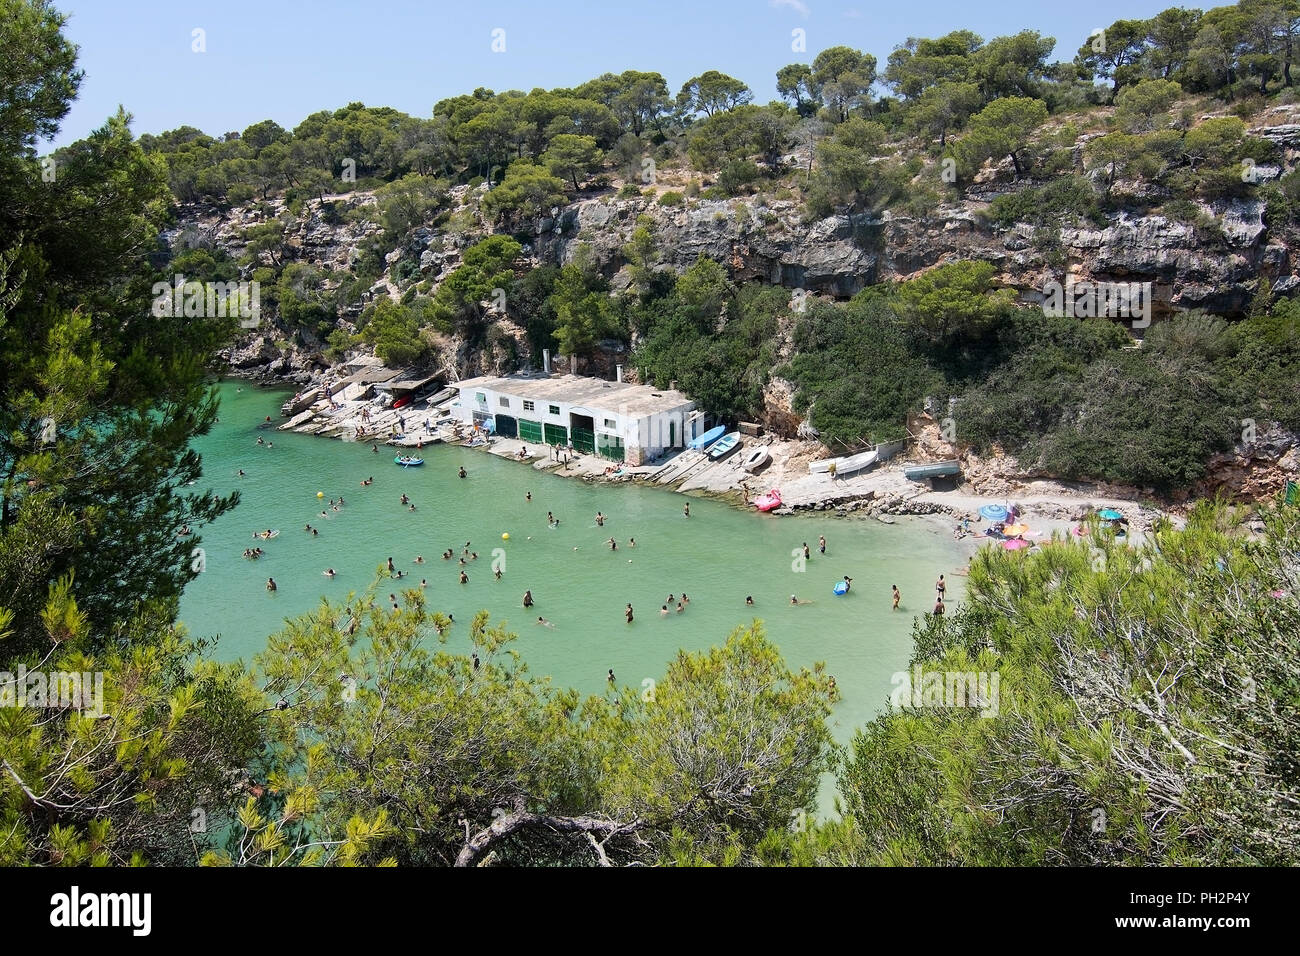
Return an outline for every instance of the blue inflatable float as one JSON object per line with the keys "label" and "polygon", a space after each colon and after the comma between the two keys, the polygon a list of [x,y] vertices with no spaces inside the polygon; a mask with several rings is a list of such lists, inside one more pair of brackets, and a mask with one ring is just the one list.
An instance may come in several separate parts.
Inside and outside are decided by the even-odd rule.
{"label": "blue inflatable float", "polygon": [[843,581],[838,581],[833,588],[833,593],[838,596],[843,596],[848,592],[849,588],[848,584]]}

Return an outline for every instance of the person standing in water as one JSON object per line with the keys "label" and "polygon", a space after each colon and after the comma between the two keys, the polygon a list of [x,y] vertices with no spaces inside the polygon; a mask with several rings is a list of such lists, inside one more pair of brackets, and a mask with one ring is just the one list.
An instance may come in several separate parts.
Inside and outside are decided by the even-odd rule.
{"label": "person standing in water", "polygon": [[605,520],[605,516],[599,510],[595,517],[595,519],[597,526],[603,526]]}
{"label": "person standing in water", "polygon": [[464,467],[460,466],[458,470],[458,477],[463,479],[467,477],[467,473]]}
{"label": "person standing in water", "polygon": [[685,517],[690,518],[690,505],[687,501],[684,506],[683,512]]}
{"label": "person standing in water", "polygon": [[810,558],[810,549],[806,541],[802,544],[804,558],[806,559]]}
{"label": "person standing in water", "polygon": [[469,580],[467,574],[464,570],[461,570],[459,574],[459,582],[462,584],[466,584]]}
{"label": "person standing in water", "polygon": [[941,602],[944,599],[946,591],[946,582],[943,574],[940,574],[935,586],[938,597]]}
{"label": "person standing in water", "polygon": [[530,589],[525,591],[523,598],[523,608],[530,608],[534,606],[534,600]]}
{"label": "person standing in water", "polygon": [[273,577],[269,577],[266,586],[266,590],[269,592],[274,592],[278,589],[276,583],[273,578]]}
{"label": "person standing in water", "polygon": [[892,610],[897,610],[899,607],[901,595],[896,585],[891,585],[892,589]]}
{"label": "person standing in water", "polygon": [[819,536],[819,549],[820,553],[824,555],[826,552],[826,539],[824,535]]}
{"label": "person standing in water", "polygon": [[617,550],[617,544],[615,538],[611,537],[608,542],[611,550]]}
{"label": "person standing in water", "polygon": [[941,596],[936,599],[935,607],[932,613],[936,616],[942,616],[945,612],[945,607],[943,598]]}
{"label": "person standing in water", "polygon": [[626,606],[625,614],[626,622],[629,624],[633,622],[633,617],[634,617],[632,604],[628,603]]}
{"label": "person standing in water", "polygon": [[612,668],[609,668],[607,676],[607,680],[610,685],[614,684],[616,679]]}

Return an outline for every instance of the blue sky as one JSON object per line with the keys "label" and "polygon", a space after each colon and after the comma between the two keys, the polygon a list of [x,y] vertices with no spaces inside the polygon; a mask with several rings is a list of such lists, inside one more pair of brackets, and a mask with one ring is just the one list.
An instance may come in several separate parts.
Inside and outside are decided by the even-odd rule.
{"label": "blue sky", "polygon": [[[1100,0],[1087,4],[1050,5],[1038,0],[1008,0],[991,5],[949,0],[880,3],[867,0],[665,0],[641,2],[574,0],[499,1],[488,4],[401,0],[58,0],[56,6],[71,17],[65,32],[78,46],[86,80],[55,144],[60,146],[85,136],[122,103],[135,117],[134,131],[155,133],[189,124],[216,135],[269,117],[290,128],[310,113],[359,101],[428,117],[435,101],[484,86],[495,90],[568,87],[605,72],[632,69],[661,71],[674,94],[685,80],[707,69],[718,69],[749,83],[761,103],[776,98],[774,71],[789,62],[809,62],[824,47],[846,44],[876,55],[882,68],[890,51],[910,36],[934,36],[965,27],[987,38],[1030,28],[1058,38],[1057,58],[1069,59],[1091,31],[1121,18],[1147,17],[1172,4],[1158,0]],[[792,52],[792,29],[805,30],[807,52]],[[206,53],[193,52],[193,30],[205,30]],[[504,29],[505,52],[492,52],[492,31]]]}

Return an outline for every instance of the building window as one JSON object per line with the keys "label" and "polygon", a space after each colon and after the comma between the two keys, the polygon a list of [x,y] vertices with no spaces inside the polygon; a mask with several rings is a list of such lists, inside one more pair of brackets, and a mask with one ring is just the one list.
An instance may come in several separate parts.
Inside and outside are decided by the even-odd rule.
{"label": "building window", "polygon": [[500,406],[506,408],[510,407],[510,403],[508,397],[501,396],[499,399]]}
{"label": "building window", "polygon": [[486,399],[485,394],[479,391],[476,395],[476,400],[480,403],[485,403]]}
{"label": "building window", "polygon": [[523,400],[523,410],[529,412],[534,411],[535,403],[530,400]]}
{"label": "building window", "polygon": [[560,413],[560,407],[557,405],[549,405],[549,414],[557,417]]}
{"label": "building window", "polygon": [[606,418],[608,419],[604,419],[604,426],[607,428],[613,429],[617,426],[615,420]]}

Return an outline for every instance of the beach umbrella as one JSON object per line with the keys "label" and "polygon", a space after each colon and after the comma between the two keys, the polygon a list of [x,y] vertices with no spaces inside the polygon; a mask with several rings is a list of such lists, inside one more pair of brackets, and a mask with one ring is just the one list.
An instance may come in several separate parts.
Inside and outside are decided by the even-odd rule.
{"label": "beach umbrella", "polygon": [[1104,509],[1098,512],[1098,516],[1103,519],[1108,521],[1121,519],[1124,516],[1119,512],[1113,509]]}
{"label": "beach umbrella", "polygon": [[992,521],[1002,521],[1006,519],[1008,513],[1006,507],[999,505],[987,505],[980,507],[979,512],[982,517]]}
{"label": "beach umbrella", "polygon": [[1012,551],[1033,546],[1032,543],[1019,538],[1003,540],[1002,546],[1005,550]]}
{"label": "beach umbrella", "polygon": [[1010,537],[1019,536],[1029,532],[1030,528],[1026,525],[1019,523],[1005,526],[1003,530],[1006,535]]}

